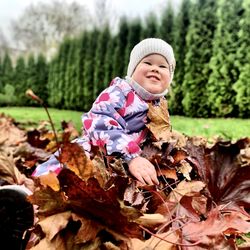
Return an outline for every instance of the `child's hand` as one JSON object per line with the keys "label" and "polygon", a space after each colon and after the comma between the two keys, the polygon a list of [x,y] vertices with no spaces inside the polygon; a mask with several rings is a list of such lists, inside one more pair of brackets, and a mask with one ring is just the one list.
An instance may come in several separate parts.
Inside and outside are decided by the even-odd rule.
{"label": "child's hand", "polygon": [[154,184],[159,184],[159,180],[158,182],[156,171],[155,168],[150,161],[149,161],[145,158],[139,156],[131,160],[128,165],[130,173],[139,181],[143,184],[153,185]]}

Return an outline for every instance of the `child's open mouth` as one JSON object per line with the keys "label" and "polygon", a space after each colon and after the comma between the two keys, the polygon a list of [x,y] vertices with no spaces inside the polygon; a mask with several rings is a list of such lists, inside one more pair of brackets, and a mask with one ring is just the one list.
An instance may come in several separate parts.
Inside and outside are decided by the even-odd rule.
{"label": "child's open mouth", "polygon": [[159,81],[160,80],[159,77],[158,77],[154,75],[150,75],[148,76],[147,77],[147,78],[152,80]]}

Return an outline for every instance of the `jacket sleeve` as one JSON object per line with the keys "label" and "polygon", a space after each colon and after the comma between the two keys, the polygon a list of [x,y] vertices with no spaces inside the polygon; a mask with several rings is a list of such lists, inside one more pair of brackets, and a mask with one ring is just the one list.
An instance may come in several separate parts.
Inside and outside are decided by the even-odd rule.
{"label": "jacket sleeve", "polygon": [[[81,145],[87,154],[89,154],[91,150],[91,144],[105,149],[106,153],[109,155],[119,155],[127,162],[128,162],[140,154],[141,150],[137,142],[129,134],[127,128],[127,123],[124,117],[126,106],[126,95],[121,88],[114,85],[112,85],[101,93],[94,103],[90,111],[82,116],[83,128],[83,135],[73,141]],[[38,166],[35,170],[32,175],[37,176],[47,174],[52,171],[58,174],[62,168],[61,164],[58,161],[55,156],[59,152],[57,152],[51,156],[49,160]]]}
{"label": "jacket sleeve", "polygon": [[138,156],[141,150],[138,144],[129,134],[127,128],[127,123],[124,117],[126,106],[126,97],[123,91],[120,87],[113,85],[108,88],[101,93],[94,103],[90,111],[82,116],[83,125],[83,129],[89,139],[92,145],[99,146],[105,149],[108,155],[117,154],[121,156],[125,161],[129,161],[135,157]]}

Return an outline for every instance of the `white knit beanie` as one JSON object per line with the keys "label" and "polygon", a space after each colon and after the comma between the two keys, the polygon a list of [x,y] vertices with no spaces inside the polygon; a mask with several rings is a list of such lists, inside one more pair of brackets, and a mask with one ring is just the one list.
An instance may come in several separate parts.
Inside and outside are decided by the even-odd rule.
{"label": "white knit beanie", "polygon": [[127,77],[131,77],[136,67],[141,60],[148,55],[153,54],[159,54],[166,58],[170,68],[171,78],[171,82],[173,77],[175,66],[175,62],[174,53],[172,48],[168,43],[161,39],[157,38],[148,38],[143,40],[136,45],[135,45],[130,54],[130,59],[127,70]]}

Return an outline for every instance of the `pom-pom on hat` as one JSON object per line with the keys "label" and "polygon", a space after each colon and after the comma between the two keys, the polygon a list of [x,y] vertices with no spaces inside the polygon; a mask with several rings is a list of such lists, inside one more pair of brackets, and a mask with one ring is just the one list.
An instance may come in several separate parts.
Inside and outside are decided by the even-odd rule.
{"label": "pom-pom on hat", "polygon": [[135,45],[130,54],[130,59],[127,70],[127,76],[131,77],[136,67],[143,58],[151,54],[159,54],[166,58],[170,68],[171,78],[172,81],[175,67],[175,62],[174,53],[172,48],[168,43],[161,39],[157,38],[148,38],[143,40],[136,45]]}

